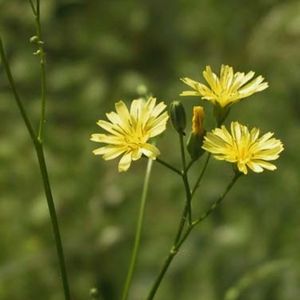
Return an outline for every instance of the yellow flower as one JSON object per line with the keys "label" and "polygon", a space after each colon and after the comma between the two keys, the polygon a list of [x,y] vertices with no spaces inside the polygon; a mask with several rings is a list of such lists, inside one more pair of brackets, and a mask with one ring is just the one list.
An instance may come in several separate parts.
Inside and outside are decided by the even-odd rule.
{"label": "yellow flower", "polygon": [[111,112],[106,114],[109,121],[100,120],[96,123],[110,134],[92,134],[91,141],[108,144],[92,151],[96,155],[102,155],[103,159],[110,160],[115,158],[123,154],[118,166],[118,172],[127,171],[132,161],[138,160],[143,154],[151,159],[155,159],[160,153],[157,147],[147,142],[149,139],[160,134],[166,129],[166,125],[168,118],[167,112],[162,113],[166,106],[162,101],[156,105],[156,99],[151,97],[146,101],[142,99],[133,100],[130,107],[130,112],[124,102],[120,101],[115,104],[116,112]]}
{"label": "yellow flower", "polygon": [[239,72],[234,73],[233,68],[227,65],[221,65],[220,77],[213,73],[210,66],[206,66],[206,68],[203,72],[203,76],[206,80],[209,86],[209,87],[201,83],[188,78],[180,79],[186,84],[191,87],[194,91],[184,91],[179,95],[184,96],[200,96],[204,99],[211,101],[213,104],[217,104],[222,107],[226,106],[239,101],[241,99],[249,96],[257,92],[262,91],[268,87],[268,83],[263,81],[265,80],[261,75],[251,81],[255,74],[252,70],[246,74]]}
{"label": "yellow flower", "polygon": [[220,160],[224,160],[232,163],[236,163],[239,171],[247,175],[248,170],[247,167],[258,174],[264,170],[262,169],[275,170],[276,166],[270,163],[269,161],[275,160],[279,157],[279,153],[283,151],[283,145],[280,140],[273,138],[272,139],[273,133],[269,132],[260,137],[259,136],[260,131],[256,128],[249,130],[246,126],[242,125],[237,122],[231,122],[231,133],[224,126],[215,129],[206,135],[204,139],[203,149],[213,154],[216,159]]}

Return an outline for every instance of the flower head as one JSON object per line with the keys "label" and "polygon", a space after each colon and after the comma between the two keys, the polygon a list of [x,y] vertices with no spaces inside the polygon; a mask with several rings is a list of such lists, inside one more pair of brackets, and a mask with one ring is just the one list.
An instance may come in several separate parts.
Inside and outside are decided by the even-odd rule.
{"label": "flower head", "polygon": [[224,160],[232,163],[236,163],[239,171],[247,175],[248,169],[249,168],[258,174],[264,170],[262,169],[275,170],[276,166],[270,163],[269,161],[275,160],[279,157],[279,153],[283,151],[283,145],[280,140],[273,138],[272,139],[273,133],[269,132],[260,137],[259,136],[260,131],[256,128],[249,130],[246,126],[242,125],[237,122],[231,122],[231,133],[223,125],[221,128],[217,128],[207,134],[204,139],[203,149],[213,154],[216,159],[220,160]]}
{"label": "flower head", "polygon": [[209,86],[207,86],[201,83],[188,78],[180,79],[186,84],[191,87],[194,91],[184,91],[179,95],[184,96],[201,96],[202,98],[212,102],[213,104],[217,104],[222,107],[226,106],[239,101],[241,99],[268,88],[268,83],[263,81],[265,80],[261,75],[254,79],[253,78],[255,74],[252,70],[246,74],[239,72],[234,73],[233,68],[227,65],[221,65],[220,77],[213,73],[210,66],[206,66],[206,68],[203,72],[203,76],[207,82]]}
{"label": "flower head", "polygon": [[166,129],[166,125],[168,118],[167,112],[162,112],[167,106],[162,102],[156,105],[156,99],[151,97],[146,101],[142,99],[133,100],[129,110],[123,101],[120,101],[115,104],[116,112],[111,112],[106,114],[109,121],[100,120],[96,123],[102,128],[108,132],[108,134],[92,134],[91,141],[108,144],[92,151],[96,155],[102,155],[103,159],[110,160],[115,158],[123,154],[118,166],[119,172],[127,171],[132,161],[138,160],[143,154],[151,159],[155,159],[160,153],[158,149],[152,144],[148,143],[149,139],[160,134]]}

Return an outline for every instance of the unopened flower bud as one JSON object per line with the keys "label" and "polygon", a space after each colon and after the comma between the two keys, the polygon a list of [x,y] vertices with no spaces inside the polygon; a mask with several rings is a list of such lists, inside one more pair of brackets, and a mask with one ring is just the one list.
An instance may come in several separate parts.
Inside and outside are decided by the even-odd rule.
{"label": "unopened flower bud", "polygon": [[205,152],[202,148],[203,141],[205,132],[203,123],[204,119],[204,110],[202,106],[195,106],[193,109],[192,127],[192,131],[187,142],[187,149],[190,155],[192,160],[196,160]]}
{"label": "unopened flower bud", "polygon": [[170,118],[173,126],[176,131],[181,134],[185,134],[184,131],[186,127],[186,115],[185,110],[181,102],[179,101],[173,101],[170,106]]}
{"label": "unopened flower bud", "polygon": [[202,136],[204,131],[203,120],[204,122],[204,110],[202,106],[194,106],[193,109],[192,127],[192,133],[196,135]]}

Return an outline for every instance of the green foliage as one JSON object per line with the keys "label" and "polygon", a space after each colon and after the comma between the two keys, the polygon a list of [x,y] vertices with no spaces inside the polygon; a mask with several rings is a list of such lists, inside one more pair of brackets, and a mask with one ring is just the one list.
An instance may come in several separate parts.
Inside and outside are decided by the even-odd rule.
{"label": "green foliage", "polygon": [[[273,261],[290,260],[297,262],[278,270],[281,275],[267,279],[260,277],[241,292],[242,300],[294,300],[300,297],[299,237],[300,155],[300,116],[299,95],[300,39],[299,22],[300,6],[297,1],[259,0],[246,2],[236,0],[222,1],[205,0],[149,1],[99,1],[66,0],[62,1],[42,1],[42,26],[46,52],[48,83],[47,121],[45,131],[45,149],[64,242],[71,287],[75,299],[89,299],[91,288],[97,287],[101,300],[119,299],[128,266],[146,161],[137,161],[126,174],[117,174],[117,161],[106,162],[92,155],[93,145],[89,140],[89,135],[97,130],[96,121],[114,108],[114,102],[122,98],[128,101],[138,96],[137,87],[145,85],[154,96],[169,103],[176,99],[185,86],[178,79],[185,76],[200,80],[203,67],[208,63],[218,70],[220,63],[232,64],[236,70],[247,71],[251,69],[264,76],[271,87],[231,108],[229,119],[259,127],[265,132],[274,129],[286,148],[277,164],[279,171],[253,174],[241,179],[221,208],[196,230],[175,260],[159,290],[156,300],[183,299],[217,300],[224,299],[226,292],[252,270]],[[18,112],[3,70],[0,64],[0,115],[1,119],[0,174],[0,262],[0,299],[7,300],[41,299],[48,300],[62,299],[62,291],[51,228],[37,163],[30,140]],[[140,255],[131,293],[131,299],[142,299],[147,293],[171,244],[183,203],[184,195],[179,178],[158,164],[153,168]],[[12,70],[27,110],[38,129],[39,105],[39,69],[38,58],[31,54],[37,49],[28,41],[35,31],[34,23],[29,4],[22,0],[0,0],[0,29],[5,41]],[[197,193],[194,204],[196,211],[204,210],[220,194],[230,178],[231,166],[212,160],[204,183]],[[180,161],[178,146],[178,138],[169,125],[168,134],[157,140],[163,158],[169,162]],[[192,105],[199,104],[199,98],[180,99],[186,107],[187,119],[191,119]],[[192,169],[198,175],[202,162],[198,161]],[[207,110],[212,109],[208,103],[201,102]],[[207,129],[213,126],[212,120],[207,120]]]}

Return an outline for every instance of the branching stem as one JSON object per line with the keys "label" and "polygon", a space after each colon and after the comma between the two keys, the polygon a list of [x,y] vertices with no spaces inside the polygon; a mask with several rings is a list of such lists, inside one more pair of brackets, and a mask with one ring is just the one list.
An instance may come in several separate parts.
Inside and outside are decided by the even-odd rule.
{"label": "branching stem", "polygon": [[228,193],[241,175],[242,174],[237,172],[223,193],[210,207],[206,212],[197,219],[190,224],[181,238],[177,243],[174,243],[168,255],[165,260],[160,272],[157,277],[146,299],[146,300],[150,300],[154,299],[157,291],[172,261],[176,255],[179,251],[181,247],[190,234],[194,227],[204,221],[209,215],[215,211],[218,206],[222,203]]}

